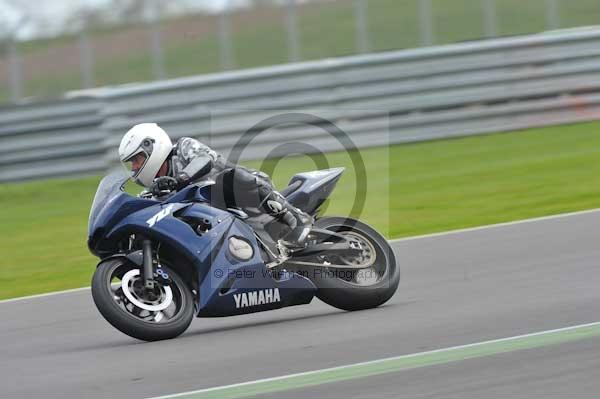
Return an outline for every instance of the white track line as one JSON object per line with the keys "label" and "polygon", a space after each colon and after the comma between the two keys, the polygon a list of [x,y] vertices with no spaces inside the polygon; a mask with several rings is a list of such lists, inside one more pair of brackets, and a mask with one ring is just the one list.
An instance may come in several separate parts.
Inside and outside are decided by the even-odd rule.
{"label": "white track line", "polygon": [[541,217],[532,218],[494,224],[474,227],[454,230],[447,231],[436,233],[415,236],[388,240],[391,243],[430,238],[472,232],[501,227],[505,227],[528,223],[552,220],[595,213],[600,213],[600,208],[595,208],[595,209],[559,214]]}
{"label": "white track line", "polygon": [[28,296],[14,298],[10,299],[2,300],[1,299],[0,304],[7,303],[22,301],[32,299],[44,298],[49,297],[65,294],[86,291],[92,289],[89,287],[83,287],[81,288],[72,289],[66,290],[47,293]]}
{"label": "white track line", "polygon": [[[518,225],[520,224],[536,222],[552,220],[588,214],[598,213],[600,212],[600,208],[596,208],[594,209],[560,214],[534,218],[501,223],[481,226],[469,228],[453,230],[442,232],[416,236],[394,239],[389,240],[390,243],[394,243],[422,239],[473,232],[481,230]],[[80,288],[35,295],[13,298],[12,299],[0,300],[0,304],[22,301],[32,299],[42,298],[59,295],[83,291],[90,290],[90,286]]]}

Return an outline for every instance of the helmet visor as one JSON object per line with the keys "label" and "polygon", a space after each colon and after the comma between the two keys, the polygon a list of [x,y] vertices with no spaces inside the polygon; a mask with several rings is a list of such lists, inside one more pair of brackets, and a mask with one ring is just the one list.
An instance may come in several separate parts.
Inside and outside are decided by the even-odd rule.
{"label": "helmet visor", "polygon": [[123,164],[131,177],[135,179],[143,169],[145,165],[148,160],[148,155],[145,151],[141,150],[140,151],[131,156],[124,161],[123,160]]}

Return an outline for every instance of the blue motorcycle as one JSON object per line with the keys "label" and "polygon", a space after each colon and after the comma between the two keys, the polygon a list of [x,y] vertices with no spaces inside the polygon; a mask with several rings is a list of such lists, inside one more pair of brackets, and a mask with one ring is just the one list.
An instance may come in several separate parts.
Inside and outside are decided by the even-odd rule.
{"label": "blue motorcycle", "polygon": [[97,308],[106,320],[121,332],[138,339],[152,341],[175,338],[189,327],[193,317],[219,317],[251,313],[310,303],[314,296],[335,307],[349,311],[376,307],[389,300],[398,287],[400,275],[394,254],[388,243],[377,231],[356,219],[341,217],[318,217],[319,208],[329,196],[342,174],[343,167],[325,170],[301,173],[292,178],[288,187],[281,191],[291,204],[312,215],[315,222],[303,248],[289,248],[280,240],[274,241],[269,226],[274,226],[271,216],[234,209],[219,209],[211,205],[211,188],[214,182],[206,181],[191,185],[161,201],[145,197],[128,195],[123,188],[129,177],[121,174],[109,174],[100,183],[90,211],[88,237],[88,250],[101,259],[92,278],[92,295]]}

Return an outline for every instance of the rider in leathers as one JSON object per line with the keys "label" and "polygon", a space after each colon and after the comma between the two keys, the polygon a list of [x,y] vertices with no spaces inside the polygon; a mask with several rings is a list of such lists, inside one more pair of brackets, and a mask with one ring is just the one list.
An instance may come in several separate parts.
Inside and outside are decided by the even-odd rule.
{"label": "rider in leathers", "polygon": [[287,227],[281,237],[272,237],[276,239],[281,238],[289,245],[302,245],[310,230],[311,218],[287,202],[285,198],[275,190],[268,176],[264,173],[227,162],[222,155],[196,140],[188,137],[180,138],[173,146],[167,133],[154,123],[137,124],[125,134],[119,148],[119,156],[124,165],[130,169],[137,183],[143,186],[156,197],[160,197],[172,191],[179,190],[191,183],[203,180],[214,180],[215,184],[211,191],[211,203],[220,208],[238,208],[267,213]]}

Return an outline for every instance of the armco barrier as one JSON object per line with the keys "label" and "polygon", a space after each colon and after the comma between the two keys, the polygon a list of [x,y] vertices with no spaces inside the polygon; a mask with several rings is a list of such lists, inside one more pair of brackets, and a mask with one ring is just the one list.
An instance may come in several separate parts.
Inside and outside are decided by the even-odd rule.
{"label": "armco barrier", "polygon": [[[78,152],[93,151],[86,144],[95,143],[97,152],[105,155],[86,165],[88,170],[105,168],[116,162],[116,148],[124,132],[136,122],[158,122],[175,138],[186,135],[200,138],[226,155],[247,129],[265,118],[290,112],[323,117],[341,127],[358,147],[363,147],[434,139],[600,119],[600,27],[591,28],[360,56],[331,59],[112,88],[104,88],[68,93],[69,100],[54,104],[26,106],[21,112],[19,108],[0,109],[0,138],[7,147],[15,147],[17,152],[1,149],[0,180],[11,180],[15,169],[24,177],[39,175],[35,163],[24,169],[14,168],[6,154],[19,159],[18,150],[34,156],[36,150],[60,160],[63,147],[66,160],[74,161]],[[321,151],[341,149],[340,143],[318,126],[294,123],[274,127],[255,138],[242,153],[243,159],[271,156],[283,143],[304,142]],[[65,111],[64,121],[84,121],[83,114],[89,117],[90,128],[85,136],[79,136],[80,127],[65,127],[64,135],[59,128],[43,133],[45,121],[57,124],[61,117],[40,120],[38,136],[21,132],[19,123],[11,122],[10,113],[33,112],[37,107],[66,110],[73,106],[73,113]],[[67,146],[42,151],[42,143],[35,144],[35,137],[56,143],[74,138]],[[64,174],[62,170],[44,170],[44,176]]]}

